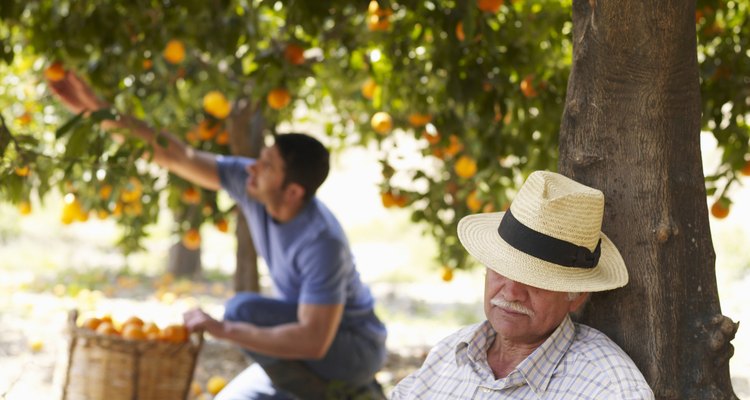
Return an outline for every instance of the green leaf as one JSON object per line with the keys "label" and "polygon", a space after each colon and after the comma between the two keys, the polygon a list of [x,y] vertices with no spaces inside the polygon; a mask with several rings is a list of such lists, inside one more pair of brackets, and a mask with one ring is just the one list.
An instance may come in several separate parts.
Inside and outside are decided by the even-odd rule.
{"label": "green leaf", "polygon": [[57,129],[55,133],[55,136],[58,140],[64,136],[75,126],[82,120],[84,113],[85,112],[81,112],[69,120]]}

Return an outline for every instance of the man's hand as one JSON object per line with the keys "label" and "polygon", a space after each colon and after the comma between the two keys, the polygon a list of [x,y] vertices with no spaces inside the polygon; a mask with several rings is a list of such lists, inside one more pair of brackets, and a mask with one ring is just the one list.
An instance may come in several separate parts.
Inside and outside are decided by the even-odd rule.
{"label": "man's hand", "polygon": [[62,79],[55,81],[48,80],[48,85],[52,91],[70,111],[77,114],[82,112],[93,111],[109,107],[109,105],[95,94],[89,85],[84,82],[78,75],[71,71],[67,71]]}
{"label": "man's hand", "polygon": [[183,314],[184,322],[189,331],[205,331],[217,338],[221,338],[224,331],[224,327],[223,323],[215,319],[199,308],[195,308]]}

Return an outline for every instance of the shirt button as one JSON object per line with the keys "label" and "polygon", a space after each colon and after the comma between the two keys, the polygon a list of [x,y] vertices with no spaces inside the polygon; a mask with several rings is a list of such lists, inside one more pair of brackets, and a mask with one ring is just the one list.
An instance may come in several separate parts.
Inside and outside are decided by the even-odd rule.
{"label": "shirt button", "polygon": [[484,387],[480,389],[483,391],[481,392],[486,393],[491,393],[492,391],[491,389]]}

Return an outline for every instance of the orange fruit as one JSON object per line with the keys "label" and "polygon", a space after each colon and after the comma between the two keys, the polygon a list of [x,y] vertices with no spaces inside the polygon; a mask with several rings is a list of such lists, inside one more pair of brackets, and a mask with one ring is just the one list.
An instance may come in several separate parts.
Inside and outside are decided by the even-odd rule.
{"label": "orange fruit", "polygon": [[83,210],[81,204],[73,194],[69,193],[64,197],[64,204],[62,209],[61,220],[62,224],[68,225],[77,220],[81,220],[85,219]]}
{"label": "orange fruit", "polygon": [[174,64],[179,64],[184,60],[185,56],[185,48],[183,43],[179,40],[173,39],[168,42],[163,52],[163,56],[169,63]]}
{"label": "orange fruit", "polygon": [[466,200],[466,204],[469,209],[473,212],[478,212],[482,205],[482,202],[477,198],[477,194],[476,190],[474,190],[467,196]]}
{"label": "orange fruit", "polygon": [[201,241],[201,237],[199,232],[196,228],[191,228],[184,234],[182,238],[182,242],[185,247],[190,250],[196,250],[200,248]]}
{"label": "orange fruit", "polygon": [[196,204],[200,203],[201,199],[201,194],[198,190],[191,186],[189,187],[183,192],[181,197],[183,202],[187,204]]}
{"label": "orange fruit", "polygon": [[219,119],[225,119],[230,114],[232,107],[230,103],[227,99],[221,92],[214,90],[206,94],[203,99],[203,109],[209,114]]}
{"label": "orange fruit", "polygon": [[147,337],[143,330],[141,326],[134,324],[130,324],[128,325],[124,325],[122,333],[122,337],[129,340],[146,340]]}
{"label": "orange fruit", "polygon": [[485,12],[496,13],[498,12],[503,3],[503,0],[477,0],[477,5],[479,9]]}
{"label": "orange fruit", "polygon": [[460,41],[464,41],[465,39],[465,35],[462,21],[459,21],[456,26],[455,31],[456,38]]}
{"label": "orange fruit", "polygon": [[82,321],[80,325],[81,328],[88,329],[95,331],[101,323],[102,321],[99,319],[94,317],[90,317]]}
{"label": "orange fruit", "polygon": [[422,132],[422,137],[427,140],[429,144],[434,145],[440,142],[440,137],[439,133],[435,132],[436,133],[432,134],[426,130]]}
{"label": "orange fruit", "polygon": [[408,202],[408,198],[402,194],[398,194],[391,192],[382,192],[381,195],[381,201],[384,207],[387,208],[396,207],[401,208],[405,206]]}
{"label": "orange fruit", "polygon": [[368,78],[361,86],[360,90],[363,97],[364,97],[369,100],[373,98],[378,87],[377,83],[371,78]]}
{"label": "orange fruit", "polygon": [[187,341],[188,337],[188,333],[187,328],[183,325],[177,324],[173,324],[164,328],[161,332],[161,339],[168,342],[179,343]]}
{"label": "orange fruit", "polygon": [[228,232],[228,224],[227,220],[222,218],[222,219],[217,220],[215,224],[217,229],[218,230],[225,233]]}
{"label": "orange fruit", "polygon": [[143,206],[141,202],[133,202],[124,205],[124,211],[126,215],[133,217],[142,215],[143,211]]}
{"label": "orange fruit", "polygon": [[32,115],[28,112],[24,112],[21,116],[17,118],[18,123],[21,125],[28,125],[32,120]]}
{"label": "orange fruit", "polygon": [[750,176],[750,160],[748,160],[745,164],[740,170],[740,173],[745,176]]}
{"label": "orange fruit", "polygon": [[30,350],[35,353],[40,352],[44,347],[44,342],[40,339],[34,339],[29,341],[28,345]]}
{"label": "orange fruit", "polygon": [[137,201],[141,197],[142,193],[142,184],[138,179],[134,177],[130,177],[126,186],[122,189],[120,197],[124,203],[129,203]]}
{"label": "orange fruit", "polygon": [[710,211],[712,216],[718,219],[723,219],[727,217],[730,211],[729,205],[721,199],[715,202],[711,207]]}
{"label": "orange fruit", "polygon": [[199,123],[197,130],[198,137],[202,140],[210,140],[214,138],[217,134],[219,129],[219,124],[213,124],[206,120],[204,120]]}
{"label": "orange fruit", "polygon": [[148,59],[144,59],[142,63],[142,66],[144,70],[148,70],[152,68],[153,67],[153,63],[152,60]]}
{"label": "orange fruit", "polygon": [[192,382],[191,387],[191,392],[195,397],[200,396],[203,392],[203,390],[201,386],[198,382]]}
{"label": "orange fruit", "polygon": [[66,72],[61,62],[54,62],[44,70],[44,74],[45,78],[51,82],[56,82],[64,79]]}
{"label": "orange fruit", "polygon": [[218,145],[227,145],[229,142],[229,136],[228,131],[224,130],[216,136],[215,141]]}
{"label": "orange fruit", "polygon": [[304,53],[304,49],[300,46],[292,43],[288,43],[284,51],[284,58],[290,63],[294,65],[302,65],[305,61]]}
{"label": "orange fruit", "polygon": [[104,209],[99,209],[101,210],[97,210],[97,218],[99,218],[101,220],[108,218],[109,214],[109,212],[108,211]]}
{"label": "orange fruit", "polygon": [[457,175],[463,178],[467,179],[471,178],[475,175],[477,171],[477,167],[476,162],[472,157],[466,155],[462,155],[456,162],[454,169]]}
{"label": "orange fruit", "polygon": [[31,214],[32,210],[32,207],[29,201],[21,201],[18,205],[18,209],[20,214],[23,215],[27,215]]}
{"label": "orange fruit", "polygon": [[392,130],[393,126],[393,122],[391,116],[385,112],[381,111],[376,113],[371,117],[370,124],[374,131],[382,135],[386,135]]}
{"label": "orange fruit", "polygon": [[409,115],[408,120],[410,124],[414,127],[420,127],[425,125],[430,122],[432,118],[431,115],[427,114],[415,113],[413,113]]}
{"label": "orange fruit", "polygon": [[382,31],[387,31],[390,27],[390,19],[386,16],[380,16],[376,14],[372,14],[367,17],[367,26],[369,30],[373,32]]}
{"label": "orange fruit", "polygon": [[223,377],[219,376],[212,376],[208,381],[206,385],[206,390],[212,395],[216,395],[225,387],[228,382]]}
{"label": "orange fruit", "polygon": [[142,330],[148,340],[155,340],[159,339],[161,334],[161,330],[159,328],[155,323],[151,322],[147,323],[145,323],[142,328]]}
{"label": "orange fruit", "polygon": [[274,109],[279,110],[285,107],[289,104],[291,100],[291,96],[289,92],[284,88],[277,88],[270,91],[267,96],[267,102],[270,107]]}
{"label": "orange fruit", "polygon": [[110,197],[113,189],[111,185],[108,184],[104,184],[99,190],[99,195],[100,199],[105,200],[109,200]]}
{"label": "orange fruit", "polygon": [[447,266],[443,266],[441,272],[441,278],[444,282],[448,282],[452,281],[453,277],[453,269]]}
{"label": "orange fruit", "polygon": [[537,93],[532,83],[533,75],[528,75],[520,82],[520,88],[523,94],[527,98],[532,98],[537,96]]}
{"label": "orange fruit", "polygon": [[144,325],[144,321],[140,318],[136,316],[131,316],[123,322],[123,326],[134,325],[134,326],[143,327]]}
{"label": "orange fruit", "polygon": [[119,335],[119,333],[111,322],[106,321],[102,321],[96,329],[96,333],[103,335]]}
{"label": "orange fruit", "polygon": [[459,139],[456,135],[449,135],[449,145],[443,151],[443,155],[446,157],[450,157],[454,156],[463,149],[463,146]]}
{"label": "orange fruit", "polygon": [[28,165],[23,165],[25,166],[15,167],[15,174],[21,177],[25,177],[29,175],[30,169]]}

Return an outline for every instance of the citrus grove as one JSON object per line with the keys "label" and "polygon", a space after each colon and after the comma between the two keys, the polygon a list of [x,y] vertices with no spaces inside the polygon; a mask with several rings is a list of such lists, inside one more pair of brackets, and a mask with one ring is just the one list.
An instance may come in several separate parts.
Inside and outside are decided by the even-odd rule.
{"label": "citrus grove", "polygon": [[[265,122],[265,132],[274,132],[278,124],[306,119],[293,110],[309,110],[324,117],[320,130],[332,148],[376,143],[382,163],[381,198],[386,207],[408,207],[414,220],[439,242],[442,279],[450,280],[454,269],[468,266],[456,236],[456,222],[467,213],[505,210],[517,186],[531,170],[557,168],[557,137],[571,61],[571,2],[507,0],[396,2],[302,1],[293,3],[232,0],[209,3],[191,0],[170,7],[120,0],[88,2],[40,0],[6,0],[0,12],[0,200],[15,204],[25,216],[54,189],[63,194],[62,223],[83,223],[90,217],[115,219],[123,228],[121,244],[126,251],[136,250],[165,203],[176,218],[175,234],[188,249],[200,249],[200,226],[210,223],[225,232],[233,212],[219,203],[215,193],[204,191],[174,176],[165,176],[148,165],[148,148],[139,141],[101,131],[99,121],[130,113],[159,129],[170,131],[201,150],[232,153],[232,125],[247,106]],[[701,69],[704,130],[714,135],[723,154],[720,166],[706,172],[712,214],[719,219],[731,214],[731,188],[750,172],[747,82],[742,81],[750,73],[748,7],[745,2],[700,0],[696,12]],[[73,116],[52,100],[45,82],[61,80],[69,70],[82,75],[114,108]],[[416,141],[420,167],[401,168],[392,155],[404,139]]]}

